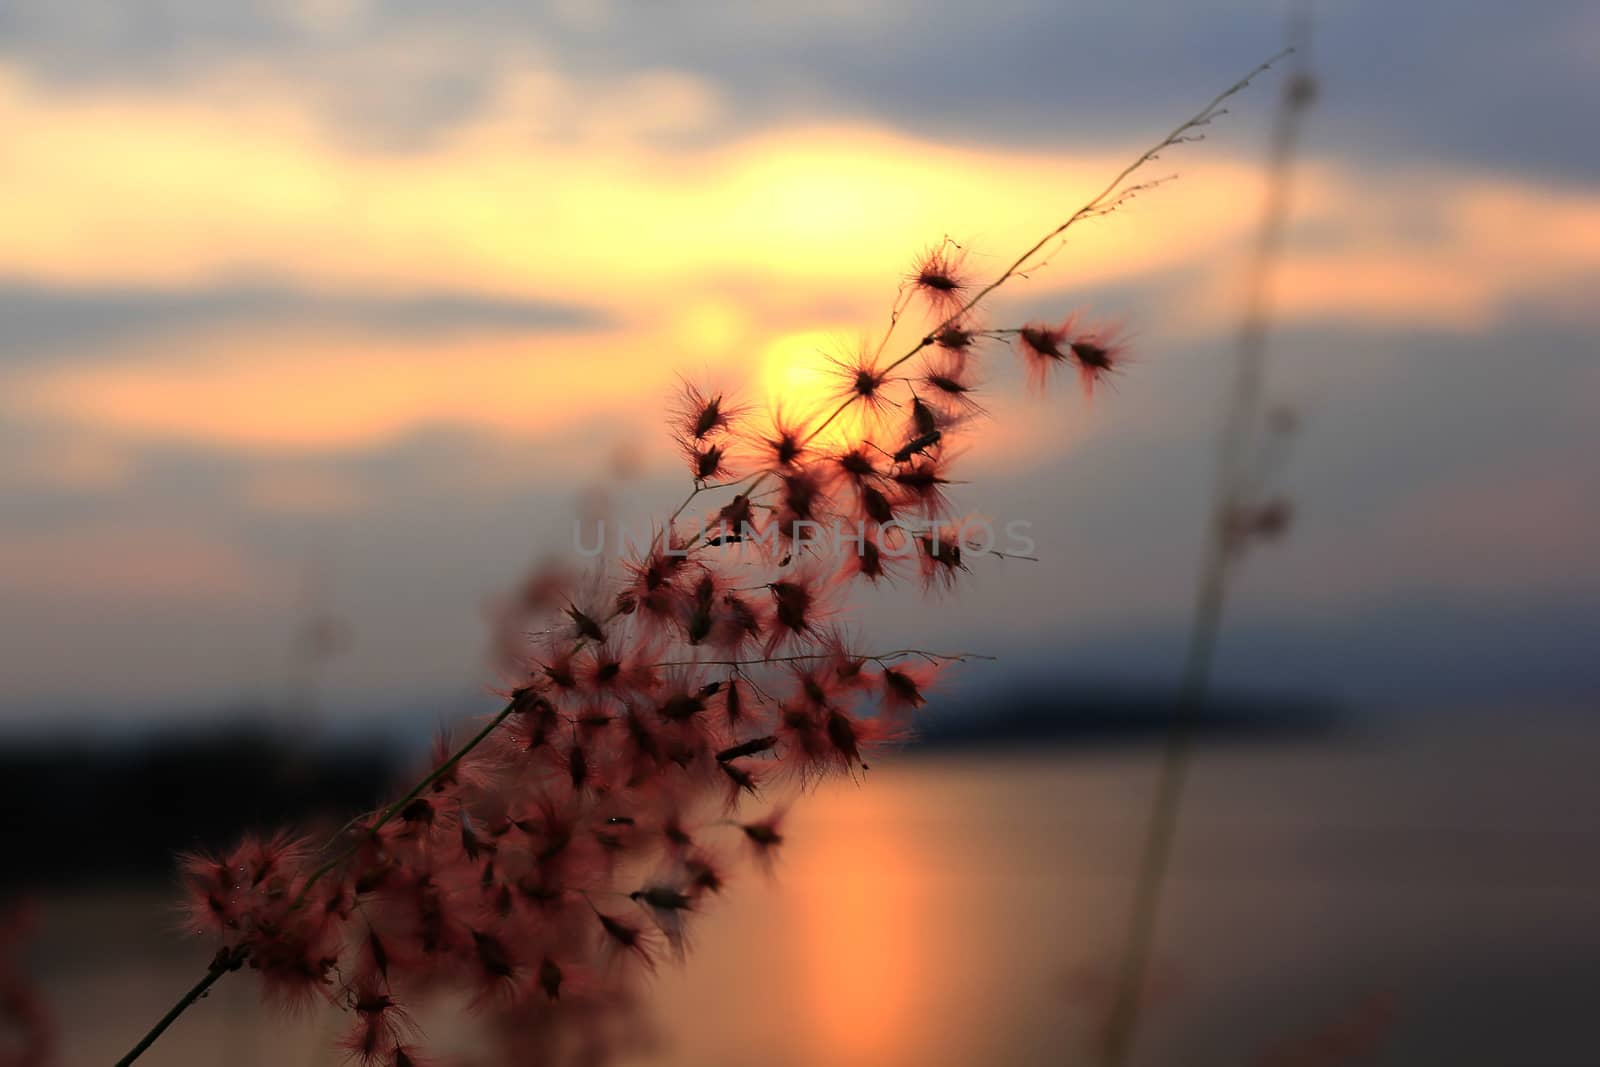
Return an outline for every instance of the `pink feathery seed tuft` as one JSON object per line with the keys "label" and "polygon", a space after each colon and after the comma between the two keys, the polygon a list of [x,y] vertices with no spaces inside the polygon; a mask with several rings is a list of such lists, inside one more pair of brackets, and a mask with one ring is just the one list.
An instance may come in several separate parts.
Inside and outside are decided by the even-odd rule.
{"label": "pink feathery seed tuft", "polygon": [[667,941],[675,956],[682,960],[687,946],[686,920],[695,907],[695,896],[690,882],[685,879],[683,872],[679,870],[670,876],[659,877],[643,887],[630,893],[629,897],[645,909]]}
{"label": "pink feathery seed tuft", "polygon": [[594,909],[594,913],[601,927],[604,945],[616,954],[631,954],[649,972],[655,971],[656,946],[649,931],[635,923]]}
{"label": "pink feathery seed tuft", "polygon": [[509,744],[525,752],[531,752],[544,747],[551,742],[561,724],[560,716],[551,700],[531,684],[513,691],[511,698],[514,705],[513,715],[509,722],[506,737]]}
{"label": "pink feathery seed tuft", "polygon": [[595,768],[589,753],[581,743],[575,741],[566,750],[561,759],[561,765],[565,772],[573,793],[579,793],[589,786],[595,775]]}
{"label": "pink feathery seed tuft", "polygon": [[553,638],[545,643],[545,647],[535,655],[533,663],[543,680],[556,690],[571,692],[578,687],[578,677],[575,653],[571,645],[558,639]]}
{"label": "pink feathery seed tuft", "polygon": [[675,435],[687,442],[703,442],[716,435],[730,430],[733,422],[743,414],[744,408],[728,402],[721,392],[704,392],[691,382],[684,379],[672,420]]}
{"label": "pink feathery seed tuft", "polygon": [[950,481],[944,476],[945,460],[922,457],[893,472],[892,478],[898,489],[899,506],[912,509],[929,518],[937,518],[948,511],[948,502],[942,490]]}
{"label": "pink feathery seed tuft", "polygon": [[907,279],[935,317],[942,320],[948,318],[961,310],[967,299],[971,287],[964,268],[965,253],[949,239],[926,250],[917,258]]}
{"label": "pink feathery seed tuft", "polygon": [[808,433],[805,420],[797,420],[777,407],[770,412],[768,428],[747,434],[746,439],[753,465],[765,469],[780,470],[794,467],[806,457]]}
{"label": "pink feathery seed tuft", "polygon": [[861,756],[861,748],[870,735],[862,729],[863,724],[844,711],[836,707],[830,707],[823,715],[824,731],[832,751],[831,756],[837,768],[847,773],[857,766],[864,766]]}
{"label": "pink feathery seed tuft", "polygon": [[747,529],[755,528],[755,514],[748,494],[742,493],[736,495],[716,513],[713,521],[707,524],[708,533],[712,535],[708,542],[712,544],[734,544],[742,540]]}
{"label": "pink feathery seed tuft", "polygon": [[795,686],[795,703],[813,710],[823,710],[832,706],[839,694],[833,672],[819,659],[802,664],[790,664]]}
{"label": "pink feathery seed tuft", "polygon": [[457,758],[450,729],[442,724],[435,733],[432,751],[430,770],[438,772],[428,789],[435,796],[457,791],[463,788],[478,788],[486,785],[492,776],[492,769],[486,764],[483,753],[473,751]]}
{"label": "pink feathery seed tuft", "polygon": [[675,668],[668,674],[655,698],[655,713],[663,722],[684,723],[706,710],[709,698],[714,692],[707,694],[705,685],[699,677]]}
{"label": "pink feathery seed tuft", "polygon": [[579,681],[595,694],[602,697],[616,697],[646,692],[654,686],[656,679],[653,663],[658,656],[657,644],[646,637],[636,637],[632,642],[615,644],[608,642],[589,646],[580,659]]}
{"label": "pink feathery seed tuft", "polygon": [[976,345],[981,336],[977,329],[968,324],[960,323],[951,323],[944,326],[930,336],[932,343],[945,352],[964,358],[975,350]]}
{"label": "pink feathery seed tuft", "polygon": [[695,843],[693,834],[684,812],[673,801],[660,821],[659,833],[669,849],[675,852],[692,848]]}
{"label": "pink feathery seed tuft", "polygon": [[835,626],[821,635],[818,641],[819,649],[824,655],[820,662],[836,687],[842,692],[859,692],[868,687],[869,680],[865,670],[867,659],[852,648],[855,639],[842,628]]}
{"label": "pink feathery seed tuft", "polygon": [[878,468],[878,462],[869,446],[858,445],[833,457],[831,461],[840,478],[849,484],[860,485],[874,481],[882,476]]}
{"label": "pink feathery seed tuft", "polygon": [[647,716],[644,709],[630,704],[623,718],[626,757],[630,771],[628,782],[645,782],[658,772],[666,761],[664,738],[660,734],[658,717],[653,715]]}
{"label": "pink feathery seed tuft", "polygon": [[763,819],[740,825],[746,841],[758,862],[770,870],[778,849],[784,841],[784,836],[780,829],[786,813],[785,808],[778,808]]}
{"label": "pink feathery seed tuft", "polygon": [[520,967],[515,955],[505,939],[490,931],[474,929],[470,931],[471,941],[471,975],[478,992],[477,1003],[482,1006],[513,992]]}
{"label": "pink feathery seed tuft", "polygon": [[812,636],[825,617],[832,613],[831,595],[833,584],[832,579],[824,576],[816,565],[795,568],[767,585],[772,598],[772,619],[764,649],[765,654],[769,657],[788,640],[802,641]]}
{"label": "pink feathery seed tuft", "polygon": [[947,429],[968,416],[984,414],[974,395],[978,387],[977,379],[969,361],[956,354],[933,355],[925,361],[920,378],[932,401],[944,407],[946,419],[939,428]]}
{"label": "pink feathery seed tuft", "polygon": [[1031,386],[1042,391],[1054,369],[1068,360],[1068,342],[1073,330],[1073,320],[1070,316],[1056,327],[1039,321],[1029,322],[1017,331],[1015,347],[1025,364]]}
{"label": "pink feathery seed tuft", "polygon": [[723,699],[723,716],[725,724],[730,730],[738,728],[743,722],[747,714],[752,710],[747,707],[738,677],[730,677],[724,690]]}
{"label": "pink feathery seed tuft", "polygon": [[1121,367],[1125,359],[1127,345],[1122,339],[1121,326],[1101,326],[1094,330],[1080,334],[1070,342],[1070,351],[1078,366],[1081,383],[1086,395],[1091,395],[1097,385]]}
{"label": "pink feathery seed tuft", "polygon": [[884,490],[875,485],[863,484],[856,494],[858,521],[884,526],[896,520],[895,504]]}
{"label": "pink feathery seed tuft", "polygon": [[221,859],[202,853],[184,853],[178,857],[184,896],[180,906],[183,927],[195,933],[221,934],[237,927],[242,907],[233,868]]}
{"label": "pink feathery seed tuft", "polygon": [[424,1059],[420,1051],[413,1046],[405,1045],[394,1048],[387,1063],[387,1067],[432,1067],[432,1061]]}
{"label": "pink feathery seed tuft", "polygon": [[821,717],[815,707],[803,701],[792,701],[781,705],[776,730],[780,741],[783,763],[804,788],[823,777],[831,765],[832,748],[824,730]]}
{"label": "pink feathery seed tuft", "polygon": [[[774,600],[775,638],[780,640],[784,637],[804,635],[813,628],[813,594],[805,580],[798,578],[790,580],[776,580],[768,586]],[[776,645],[769,643],[769,655]]]}
{"label": "pink feathery seed tuft", "polygon": [[[574,791],[569,792],[563,788],[565,782],[551,782],[530,811],[514,821],[516,828],[524,835],[529,856],[535,866],[539,890],[561,889],[590,874],[594,856],[583,849],[579,833],[578,811],[587,798]],[[527,894],[530,900],[540,901],[540,893]],[[542,903],[560,904],[564,901],[558,897]],[[555,796],[558,792],[566,794],[562,797]]]}
{"label": "pink feathery seed tuft", "polygon": [[634,814],[639,808],[638,798],[628,797],[625,791],[616,791],[600,798],[600,803],[591,811],[587,828],[592,838],[601,848],[603,857],[608,860],[613,857],[637,852],[641,849],[645,835],[641,832]]}
{"label": "pink feathery seed tuft", "polygon": [[248,962],[261,976],[264,1001],[289,1016],[301,1014],[333,994],[333,971],[338,959],[339,939],[337,932],[326,928],[326,923],[313,920],[309,916],[283,926],[258,930],[246,941],[250,951]]}
{"label": "pink feathery seed tuft", "polygon": [[337,937],[337,925],[343,917],[334,909],[313,906],[294,913],[291,906],[302,885],[311,851],[307,841],[282,832],[266,838],[250,834],[223,859],[193,853],[180,858],[180,869],[186,894],[182,909],[188,929],[226,936],[235,945],[246,945],[266,956],[274,997],[286,1005],[299,1000],[300,989],[294,989],[294,972],[303,972],[311,981],[321,977],[320,963],[330,940]]}
{"label": "pink feathery seed tuft", "polygon": [[679,625],[688,644],[699,645],[710,637],[715,621],[714,615],[718,598],[718,576],[708,570],[700,574],[691,590],[681,603]]}
{"label": "pink feathery seed tuft", "polygon": [[881,673],[882,689],[882,703],[885,709],[893,711],[912,710],[923,706],[926,702],[925,693],[937,672],[936,668],[930,664],[901,663],[884,667]]}
{"label": "pink feathery seed tuft", "polygon": [[864,344],[850,357],[843,359],[827,356],[830,374],[839,382],[832,397],[835,401],[858,404],[869,419],[877,419],[889,408],[890,402],[884,392],[888,373],[879,367],[876,355]]}
{"label": "pink feathery seed tuft", "polygon": [[713,609],[709,642],[712,646],[735,656],[749,644],[759,639],[766,625],[759,607],[737,591],[727,591]]}
{"label": "pink feathery seed tuft", "polygon": [[425,797],[417,797],[405,805],[399,812],[396,820],[392,821],[384,828],[384,833],[393,829],[392,837],[407,837],[414,838],[425,837],[435,824],[437,809],[433,801]]}
{"label": "pink feathery seed tuft", "polygon": [[905,561],[912,549],[899,527],[860,530],[858,537],[853,534],[849,542],[849,553],[844,562],[844,576],[847,580],[859,577],[875,585],[880,581],[893,582],[902,576]]}
{"label": "pink feathery seed tuft", "polygon": [[560,917],[571,904],[571,897],[565,885],[558,881],[556,874],[546,869],[541,864],[541,869],[520,876],[516,879],[514,887],[518,898],[533,914],[552,919]]}
{"label": "pink feathery seed tuft", "polygon": [[727,878],[721,860],[703,849],[697,849],[688,853],[683,859],[684,874],[694,892],[701,894],[717,894],[727,885]]}
{"label": "pink feathery seed tuft", "polygon": [[563,982],[565,976],[562,968],[551,956],[547,955],[542,958],[537,975],[538,986],[549,1001],[554,1002],[559,1001]]}
{"label": "pink feathery seed tuft", "polygon": [[895,504],[889,493],[893,484],[878,467],[878,461],[866,446],[858,446],[830,460],[833,479],[839,496],[853,503],[846,513],[864,527],[868,524],[885,525],[895,520]]}
{"label": "pink feathery seed tuft", "polygon": [[742,796],[747,794],[753,796],[759,794],[759,771],[745,767],[730,761],[719,761],[717,767],[727,781],[724,797],[724,809],[731,810],[736,807]]}
{"label": "pink feathery seed tuft", "polygon": [[963,559],[964,532],[959,525],[946,523],[935,527],[917,536],[922,577],[925,586],[930,587],[936,586],[947,589],[953,586],[961,574],[969,570]]}
{"label": "pink feathery seed tuft", "polygon": [[601,641],[605,640],[604,622],[599,611],[587,606],[580,607],[577,603],[569,600],[564,611],[571,623],[571,638],[575,640]]}
{"label": "pink feathery seed tuft", "polygon": [[667,723],[662,732],[662,754],[667,762],[686,772],[696,767],[705,768],[705,760],[713,743],[706,724],[697,716],[679,722]]}
{"label": "pink feathery seed tuft", "polygon": [[730,473],[729,458],[726,445],[718,443],[709,443],[686,438],[680,445],[694,481],[701,484],[728,477]]}
{"label": "pink feathery seed tuft", "polygon": [[411,974],[421,966],[422,960],[397,922],[393,909],[369,900],[363,909],[367,917],[364,933],[354,936],[352,947],[356,956],[354,971],[358,983],[366,981],[388,981],[391,973],[398,977]]}
{"label": "pink feathery seed tuft", "polygon": [[780,475],[779,506],[777,517],[779,535],[787,541],[802,541],[809,524],[823,520],[831,507],[820,473],[808,466]]}
{"label": "pink feathery seed tuft", "polygon": [[630,581],[625,591],[630,603],[639,611],[658,620],[671,620],[677,615],[685,571],[692,572],[701,569],[688,559],[688,545],[675,534],[657,538],[644,558],[626,563]]}
{"label": "pink feathery seed tuft", "polygon": [[251,835],[247,836],[230,856],[228,862],[241,886],[261,886],[274,880],[280,881],[297,873],[309,855],[311,847],[309,841],[295,836],[286,831],[279,831],[267,838]]}
{"label": "pink feathery seed tuft", "polygon": [[585,658],[585,668],[581,677],[586,685],[597,692],[603,693],[617,688],[619,680],[623,677],[624,665],[621,659],[608,647],[603,644],[590,648]]}
{"label": "pink feathery seed tuft", "polygon": [[340,1044],[345,1053],[364,1067],[380,1063],[397,1049],[406,1038],[416,1036],[416,1025],[390,994],[386,983],[374,976],[359,978],[349,993],[349,1007],[355,1017],[351,1027]]}
{"label": "pink feathery seed tuft", "polygon": [[769,733],[759,737],[751,737],[745,741],[740,741],[717,750],[717,760],[720,764],[732,760],[737,760],[770,751],[778,742],[778,738]]}
{"label": "pink feathery seed tuft", "polygon": [[573,717],[572,726],[585,744],[603,748],[604,741],[602,736],[616,720],[612,703],[604,695],[588,698]]}

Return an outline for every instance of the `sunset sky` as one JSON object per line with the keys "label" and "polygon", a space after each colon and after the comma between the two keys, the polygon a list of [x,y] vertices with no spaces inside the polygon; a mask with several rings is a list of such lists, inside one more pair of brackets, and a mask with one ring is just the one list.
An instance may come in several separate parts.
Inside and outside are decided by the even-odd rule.
{"label": "sunset sky", "polygon": [[[649,516],[683,492],[661,413],[680,372],[799,402],[820,388],[810,366],[881,325],[914,253],[949,234],[991,274],[1096,191],[1143,148],[1282,43],[1284,5],[1257,1],[693,4],[184,0],[18,0],[0,11],[0,721],[15,726],[202,715],[232,704],[286,700],[295,621],[320,610],[346,621],[353,640],[322,680],[327,710],[346,719],[471,708],[486,683],[485,606],[532,562],[569,546],[571,521],[604,494],[617,515]],[[1224,679],[1394,705],[1565,697],[1600,687],[1591,646],[1600,627],[1600,177],[1600,9],[1589,3],[1320,3],[1311,60],[1322,91],[1308,121],[1277,305],[1269,387],[1305,424],[1280,478],[1300,512],[1291,538],[1249,560],[1222,656]],[[1204,142],[1175,149],[1150,174],[1180,177],[1080,231],[1052,264],[993,303],[996,320],[1081,309],[1129,327],[1135,361],[1093,404],[1069,387],[1030,397],[1008,356],[986,368],[995,423],[967,454],[963,509],[1032,523],[1041,562],[981,560],[962,593],[927,604],[911,589],[860,616],[877,633],[1005,656],[1020,671],[1165,684],[1190,598],[1244,257],[1260,208],[1266,133],[1283,81],[1273,74],[1238,99]]]}

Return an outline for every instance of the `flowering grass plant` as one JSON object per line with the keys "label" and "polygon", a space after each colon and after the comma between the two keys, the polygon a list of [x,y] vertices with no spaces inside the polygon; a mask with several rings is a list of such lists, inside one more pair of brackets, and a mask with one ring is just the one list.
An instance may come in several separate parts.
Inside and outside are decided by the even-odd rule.
{"label": "flowering grass plant", "polygon": [[[341,1049],[364,1067],[413,1067],[430,1061],[413,1009],[430,998],[457,997],[481,1020],[492,1061],[536,1061],[560,1026],[625,999],[635,976],[687,951],[695,922],[725,890],[740,859],[766,866],[786,840],[785,807],[815,781],[864,771],[875,748],[908,736],[942,669],[968,656],[917,649],[875,649],[841,622],[847,597],[893,581],[952,588],[979,557],[1004,554],[968,536],[950,498],[958,453],[986,425],[981,383],[1008,348],[1037,389],[1067,371],[1091,392],[1122,365],[1125,347],[1116,328],[1077,317],[995,324],[987,314],[992,293],[1044,266],[1077,223],[1111,212],[1151,184],[1130,179],[1165,150],[1196,138],[1265,64],[1176,128],[996,276],[978,278],[962,248],[945,239],[914,258],[900,284],[884,336],[828,363],[837,388],[820,410],[754,409],[720,387],[685,381],[672,410],[670,432],[689,479],[687,494],[632,557],[577,578],[549,574],[525,586],[504,628],[514,665],[498,711],[453,745],[441,742],[428,773],[384,808],[358,816],[324,841],[289,831],[248,837],[226,852],[181,858],[184,926],[217,944],[208,972],[120,1062],[130,1064],[214,983],[233,971],[254,971],[266,1002],[290,1012],[325,1006],[345,1014]],[[815,531],[844,521],[853,536],[820,538]]]}

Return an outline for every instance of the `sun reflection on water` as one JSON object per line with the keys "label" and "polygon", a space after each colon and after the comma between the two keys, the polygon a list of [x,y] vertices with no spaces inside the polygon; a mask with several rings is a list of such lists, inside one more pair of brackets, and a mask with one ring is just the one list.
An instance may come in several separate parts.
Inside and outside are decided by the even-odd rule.
{"label": "sun reflection on water", "polygon": [[927,885],[926,858],[919,853],[914,836],[874,831],[904,824],[908,814],[898,809],[907,794],[896,790],[841,789],[815,799],[819,821],[849,820],[856,832],[826,835],[824,846],[798,853],[796,865],[784,874],[804,889],[797,900],[794,945],[801,994],[814,1046],[804,1062],[874,1064],[891,1059],[917,1025],[913,1009],[923,995],[923,977],[929,961],[922,949],[930,921],[922,888]]}

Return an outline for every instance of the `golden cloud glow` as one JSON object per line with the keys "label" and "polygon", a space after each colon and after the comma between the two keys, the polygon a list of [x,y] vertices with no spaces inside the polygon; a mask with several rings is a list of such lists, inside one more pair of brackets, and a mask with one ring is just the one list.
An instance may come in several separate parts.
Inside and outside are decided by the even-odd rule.
{"label": "golden cloud glow", "polygon": [[595,412],[598,395],[609,395],[624,411],[642,404],[638,390],[665,386],[665,368],[645,381],[595,380],[592,371],[597,342],[581,338],[557,338],[531,354],[526,343],[506,338],[401,344],[333,334],[288,332],[264,337],[203,334],[150,351],[148,358],[77,368],[47,369],[17,376],[15,397],[34,410],[143,435],[257,448],[351,447],[391,438],[419,425],[438,422],[479,425],[525,435],[556,435]]}
{"label": "golden cloud glow", "polygon": [[[1575,315],[1592,315],[1592,307],[1579,307],[1572,295],[1589,290],[1600,273],[1600,197],[1593,193],[1494,178],[1432,172],[1393,177],[1343,172],[1325,165],[1309,168],[1307,187],[1295,216],[1305,232],[1324,235],[1313,241],[1291,242],[1275,279],[1275,304],[1282,317],[1360,321],[1379,326],[1410,324],[1453,331],[1485,329],[1517,301],[1530,301]],[[1217,271],[1206,278],[1191,300],[1184,319],[1204,328],[1224,328],[1237,312],[1236,276]]]}
{"label": "golden cloud glow", "polygon": [[[621,307],[658,306],[693,278],[696,298],[711,280],[763,273],[830,298],[882,304],[913,251],[955,223],[982,225],[984,244],[1007,250],[1076,205],[1114,164],[1113,157],[966,152],[866,127],[796,128],[700,151],[653,148],[599,116],[584,138],[539,140],[528,128],[550,93],[519,83],[508,88],[501,108],[426,153],[386,157],[332,144],[287,103],[293,93],[198,92],[181,99],[40,95],[14,76],[0,75],[0,115],[16,146],[7,180],[18,227],[0,254],[0,270],[60,281],[191,281],[248,265],[320,282],[469,284],[478,289],[586,298]],[[1116,276],[1199,246],[1243,221],[1211,210],[1180,230],[1087,228],[1070,270],[1076,279]],[[1219,198],[1243,169],[1214,163],[1189,192]]]}
{"label": "golden cloud glow", "polygon": [[[509,80],[483,116],[423,150],[387,154],[333,141],[315,122],[303,90],[247,72],[216,73],[207,93],[55,95],[0,67],[0,122],[7,130],[8,240],[0,245],[0,274],[55,284],[196,285],[247,269],[307,285],[379,294],[425,288],[569,300],[608,310],[621,326],[584,334],[381,342],[352,331],[262,327],[191,332],[7,374],[8,405],[117,432],[264,448],[354,447],[438,420],[548,434],[586,418],[654,412],[673,368],[710,371],[736,385],[810,405],[834,387],[816,362],[816,349],[848,349],[863,330],[878,329],[913,252],[957,224],[976,271],[987,275],[1097,188],[1123,157],[949,147],[869,126],[800,126],[689,149],[659,140],[662,133],[715,130],[722,106],[703,82],[661,71],[591,94],[537,72]],[[1327,165],[1306,168],[1297,192],[1299,223],[1329,237],[1293,247],[1277,290],[1285,314],[1481,327],[1508,301],[1559,292],[1600,271],[1600,196],[1434,172],[1378,181]],[[1204,264],[1199,283],[1162,312],[1165,327],[1218,329],[1235,314],[1231,250],[1252,227],[1259,168],[1209,151],[1185,155],[1182,182],[1079,229],[1047,270],[1017,285],[1031,297],[1061,293],[1064,311],[1078,287]]]}

